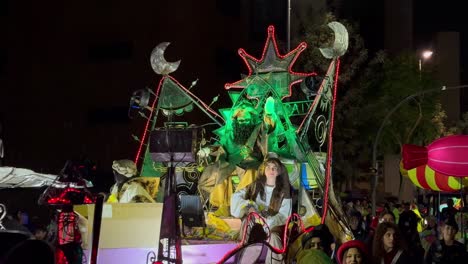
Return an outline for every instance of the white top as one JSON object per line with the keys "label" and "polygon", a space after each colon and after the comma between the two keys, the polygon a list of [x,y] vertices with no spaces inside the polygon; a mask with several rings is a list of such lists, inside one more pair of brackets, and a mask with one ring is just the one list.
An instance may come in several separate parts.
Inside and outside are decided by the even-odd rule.
{"label": "white top", "polygon": [[[238,218],[242,218],[247,212],[246,208],[249,204],[253,205],[257,211],[260,211],[259,208],[268,208],[269,206],[274,187],[269,186],[265,186],[265,200],[262,200],[260,195],[257,195],[255,205],[252,201],[244,199],[246,192],[247,187],[237,191],[232,195],[230,207],[231,215]],[[291,213],[292,203],[292,198],[287,198],[289,199],[284,198],[278,213],[273,216],[269,216],[265,219],[267,223],[270,228],[286,224],[287,219]]]}

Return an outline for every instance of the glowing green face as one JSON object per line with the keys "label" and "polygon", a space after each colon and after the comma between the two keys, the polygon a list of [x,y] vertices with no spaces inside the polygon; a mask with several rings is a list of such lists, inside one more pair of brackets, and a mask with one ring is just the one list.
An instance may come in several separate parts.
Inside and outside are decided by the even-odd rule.
{"label": "glowing green face", "polygon": [[249,112],[245,111],[243,111],[243,114],[237,117],[237,121],[239,125],[250,124],[252,121],[252,116]]}

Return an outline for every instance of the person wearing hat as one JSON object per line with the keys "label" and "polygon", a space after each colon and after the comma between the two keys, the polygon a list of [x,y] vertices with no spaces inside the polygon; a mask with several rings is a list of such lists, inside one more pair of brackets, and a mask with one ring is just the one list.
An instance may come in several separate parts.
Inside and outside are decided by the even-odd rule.
{"label": "person wearing hat", "polygon": [[362,242],[358,240],[351,240],[342,244],[339,248],[337,254],[338,263],[341,264],[364,264],[368,263],[367,253],[367,249],[366,245]]}
{"label": "person wearing hat", "polygon": [[107,200],[108,203],[154,203],[155,201],[144,187],[137,181],[132,180],[136,178],[137,172],[136,164],[130,160],[124,159],[114,161],[112,166],[115,182],[115,183],[111,188],[110,196]]}
{"label": "person wearing hat", "polygon": [[[299,258],[308,259],[310,258],[302,258],[310,253],[306,253],[310,250],[320,251],[324,253],[331,262],[331,257],[334,246],[334,240],[333,236],[326,225],[320,223],[319,225],[311,227],[310,231],[303,233],[293,242],[289,244],[290,246],[287,253],[287,259],[286,263],[300,263]],[[301,262],[304,263],[312,263],[310,262]]]}
{"label": "person wearing hat", "polygon": [[465,248],[463,244],[455,240],[455,236],[458,231],[458,225],[453,217],[449,217],[444,221],[444,225],[442,228],[442,240],[437,240],[430,246],[429,250],[426,255],[425,262],[429,264],[436,263],[445,263],[456,264],[467,263],[467,253]]}

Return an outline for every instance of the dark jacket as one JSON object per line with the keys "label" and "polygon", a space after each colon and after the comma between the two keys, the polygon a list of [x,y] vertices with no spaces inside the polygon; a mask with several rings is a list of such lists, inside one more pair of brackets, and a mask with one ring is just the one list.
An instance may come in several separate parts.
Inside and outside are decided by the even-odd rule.
{"label": "dark jacket", "polygon": [[404,250],[394,250],[384,254],[386,255],[382,258],[378,258],[375,262],[375,264],[416,264],[408,253]]}
{"label": "dark jacket", "polygon": [[433,242],[428,251],[426,256],[425,263],[429,264],[436,263],[460,264],[464,263],[468,263],[468,257],[467,253],[463,244],[457,241],[453,241],[453,245],[447,246],[443,240]]}

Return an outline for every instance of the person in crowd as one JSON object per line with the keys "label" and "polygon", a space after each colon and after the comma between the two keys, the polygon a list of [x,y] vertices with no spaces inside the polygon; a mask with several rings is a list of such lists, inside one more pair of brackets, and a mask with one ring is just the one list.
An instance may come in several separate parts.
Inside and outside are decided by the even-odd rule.
{"label": "person in crowd", "polygon": [[365,196],[361,202],[361,208],[359,211],[361,214],[362,218],[361,220],[363,224],[363,228],[366,233],[368,230],[367,228],[371,220],[371,213],[370,215],[371,209],[368,202],[368,198],[366,197]]}
{"label": "person in crowd", "polygon": [[[241,231],[245,225],[248,214],[254,212],[264,217],[268,226],[271,231],[270,238],[268,243],[277,248],[282,248],[281,231],[284,226],[292,210],[292,201],[290,193],[290,185],[288,175],[286,168],[278,158],[268,158],[259,168],[257,179],[246,187],[237,191],[232,195],[230,207],[231,215],[243,219]],[[266,263],[284,263],[282,254],[277,254],[269,250],[266,259]],[[241,253],[247,256],[248,252]],[[249,247],[244,250],[248,251]]]}
{"label": "person in crowd", "polygon": [[361,199],[356,199],[354,203],[354,209],[358,211],[359,212],[363,211],[362,210],[362,208]]}
{"label": "person in crowd", "polygon": [[318,264],[331,264],[333,263],[329,256],[325,254],[322,250],[320,250],[313,248],[311,248],[306,250],[302,250],[298,255],[296,264],[311,264],[309,263]]}
{"label": "person in crowd", "polygon": [[393,206],[392,213],[394,214],[395,218],[395,223],[397,224],[399,223],[399,219],[400,215],[403,211],[404,209],[402,204],[397,203]]}
{"label": "person in crowd", "polygon": [[291,241],[288,248],[287,257],[286,263],[298,263],[299,255],[305,256],[303,252],[312,249],[322,251],[327,255],[330,260],[332,260],[330,256],[333,256],[333,252],[335,248],[334,238],[326,225],[322,224],[318,224],[317,226],[312,226],[308,228],[309,231],[300,235],[296,240],[288,240]]}
{"label": "person in crowd", "polygon": [[113,161],[112,167],[115,181],[115,183],[111,188],[110,195],[106,202],[113,203],[117,202],[120,203],[154,203],[155,201],[141,183],[137,181],[133,181],[133,179],[137,178],[137,171],[136,164],[130,160],[125,159]]}
{"label": "person in crowd", "polygon": [[384,210],[389,211],[393,210],[392,209],[392,205],[393,207],[392,203],[387,201],[388,202],[385,202],[384,206]]}
{"label": "person in crowd", "polygon": [[[454,218],[456,223],[457,223],[460,231],[456,234],[455,239],[456,240],[463,243],[465,242],[465,239],[468,243],[468,206],[467,208],[466,206],[459,209]],[[468,246],[467,249],[468,251]]]}
{"label": "person in crowd", "polygon": [[368,199],[367,197],[363,197],[365,198],[363,199],[361,204],[362,206],[363,212],[363,214],[365,217],[368,213],[369,214],[370,205],[369,204]]}
{"label": "person in crowd", "polygon": [[36,226],[33,232],[33,234],[35,239],[40,240],[46,240],[47,236],[47,229],[45,227],[41,226]]}
{"label": "person in crowd", "polygon": [[454,203],[453,199],[449,198],[447,200],[447,207],[443,208],[441,212],[441,220],[444,221],[449,218],[454,218],[456,214],[459,211],[454,207]]}
{"label": "person in crowd", "polygon": [[367,236],[366,232],[363,226],[363,221],[362,214],[358,211],[352,211],[350,217],[350,224],[351,230],[353,234],[355,239],[359,240],[364,241]]}
{"label": "person in crowd", "polygon": [[327,254],[327,256],[331,256],[332,254],[334,244],[333,237],[327,226],[323,224],[317,226],[311,231],[302,237],[302,249],[305,250],[312,248],[315,249],[320,250]]}
{"label": "person in crowd", "polygon": [[26,211],[22,210],[17,210],[15,214],[15,215],[17,219],[20,223],[21,224],[27,226],[29,223],[29,215]]}
{"label": "person in crowd", "polygon": [[364,264],[369,263],[367,248],[365,244],[361,241],[357,240],[352,240],[344,243],[340,246],[338,250],[337,255],[338,264]]}
{"label": "person in crowd", "polygon": [[405,239],[406,245],[408,245],[408,253],[413,257],[415,261],[419,263],[423,262],[424,256],[424,250],[421,243],[418,231],[418,224],[420,220],[419,216],[411,209],[411,204],[407,201],[404,205],[404,211],[400,215],[398,226],[403,238]]}
{"label": "person in crowd", "polygon": [[55,257],[54,252],[51,246],[45,241],[28,239],[21,242],[11,249],[5,255],[1,263],[6,264],[26,264],[30,263],[39,264],[55,264]]}
{"label": "person in crowd", "polygon": [[21,210],[17,210],[13,215],[9,214],[8,213],[7,209],[5,207],[5,213],[6,215],[4,219],[2,219],[2,223],[3,227],[7,230],[18,231],[22,232],[28,235],[28,236],[32,236],[31,232],[30,231],[26,225],[24,225],[26,219],[21,217],[22,216],[22,212]]}
{"label": "person in crowd", "polygon": [[437,220],[435,216],[430,215],[425,218],[424,222],[424,226],[423,231],[419,233],[421,242],[421,246],[423,247],[425,253],[424,256],[425,258],[429,249],[433,242],[437,240]]}
{"label": "person in crowd", "polygon": [[436,263],[443,263],[456,264],[467,263],[468,259],[467,253],[465,248],[463,244],[455,240],[455,236],[458,231],[458,226],[453,218],[449,217],[444,222],[442,229],[442,240],[437,240],[433,243],[431,245],[425,259],[425,263],[429,264]]}
{"label": "person in crowd", "polygon": [[375,235],[373,243],[373,252],[374,262],[377,264],[400,264],[413,263],[411,258],[406,251],[405,242],[402,237],[398,227],[395,223],[383,222],[378,225]]}
{"label": "person in crowd", "polygon": [[31,227],[31,231],[33,231],[38,227],[42,227],[43,225],[41,220],[39,216],[35,215],[31,217],[30,225]]}
{"label": "person in crowd", "polygon": [[350,215],[352,211],[353,211],[357,210],[354,208],[354,202],[352,200],[348,200],[343,203],[343,210],[346,215]]}
{"label": "person in crowd", "polygon": [[400,213],[400,215],[398,223],[400,230],[404,236],[409,235],[411,235],[415,232],[417,232],[417,225],[419,220],[420,220],[418,216],[411,210],[410,209],[410,205],[409,201],[404,203],[404,208],[403,212]]}
{"label": "person in crowd", "polygon": [[385,222],[396,223],[394,214],[390,211],[384,210],[379,216],[379,223]]}
{"label": "person in crowd", "polygon": [[389,208],[385,207],[383,208],[386,208],[379,212],[378,216],[375,216],[370,223],[366,237],[364,241],[367,246],[368,252],[372,252],[372,249],[373,241],[376,229],[379,224],[385,222],[395,223],[395,218],[392,212],[387,209]]}

